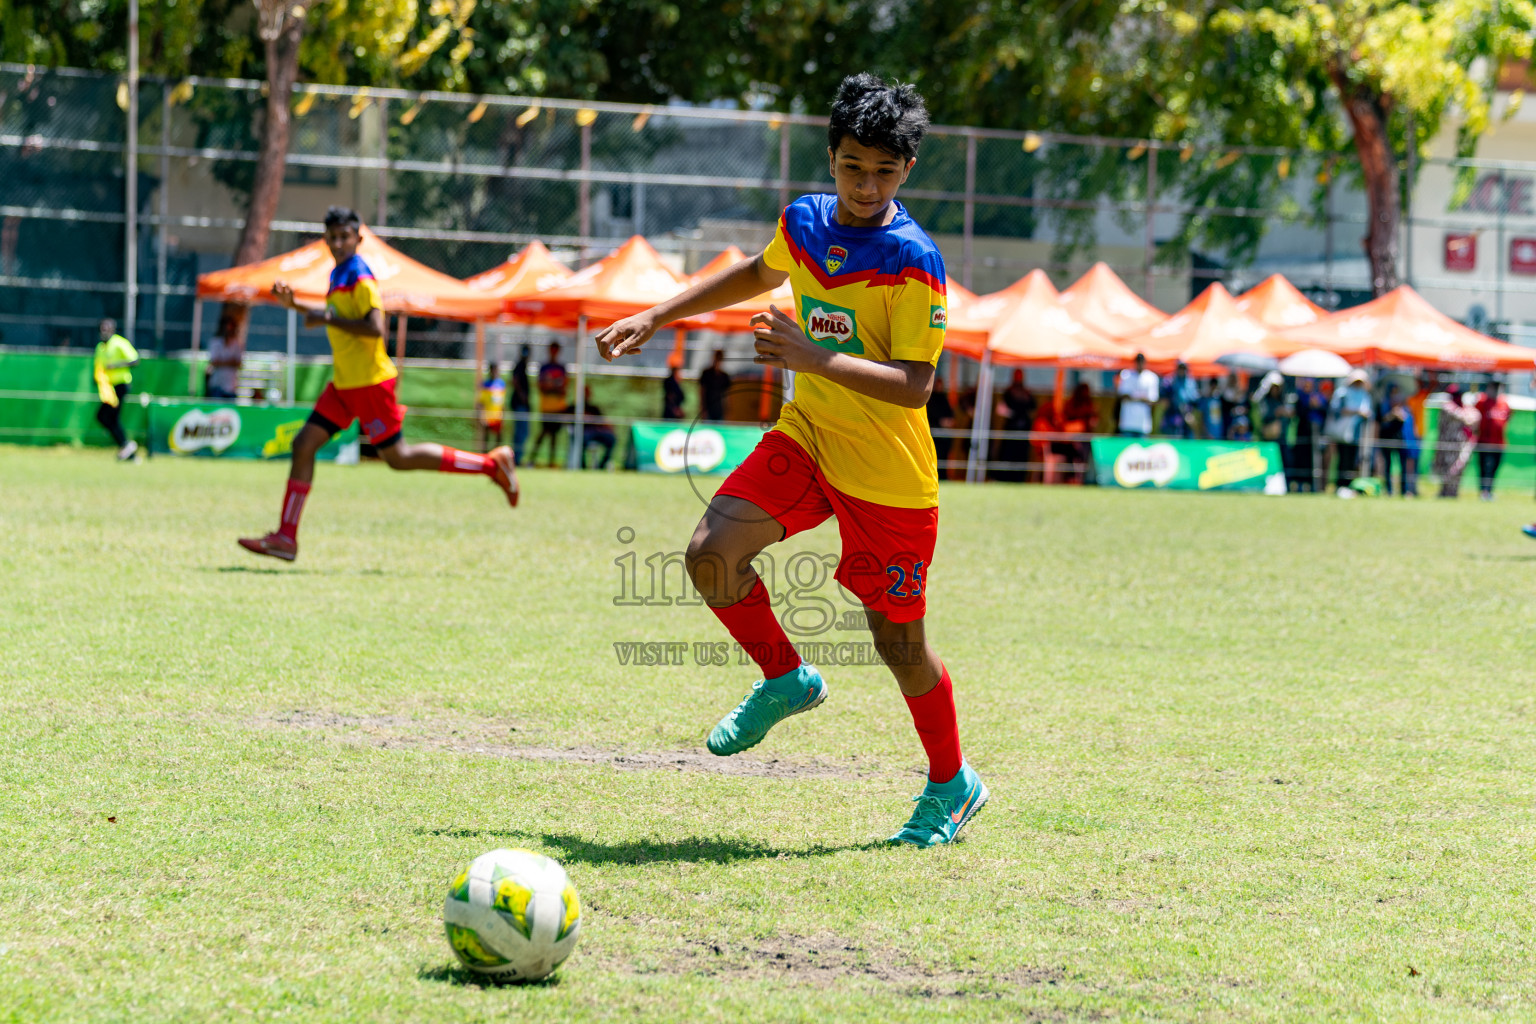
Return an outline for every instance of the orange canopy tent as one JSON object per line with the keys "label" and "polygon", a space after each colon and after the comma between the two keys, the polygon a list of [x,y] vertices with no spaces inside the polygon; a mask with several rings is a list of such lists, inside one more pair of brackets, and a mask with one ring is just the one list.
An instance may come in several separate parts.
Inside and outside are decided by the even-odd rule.
{"label": "orange canopy tent", "polygon": [[1125,345],[1146,355],[1151,368],[1160,372],[1171,371],[1177,362],[1184,362],[1195,375],[1225,374],[1226,368],[1216,362],[1221,356],[1238,353],[1272,354],[1266,345],[1273,333],[1261,323],[1239,310],[1236,301],[1220,282],[1214,282],[1186,307],[1145,332],[1121,340]]}
{"label": "orange canopy tent", "polygon": [[948,321],[945,340],[946,349],[961,355],[979,359],[992,329],[1016,307],[1026,294],[1045,288],[1053,301],[1058,293],[1043,270],[1035,269],[1004,289],[979,296],[950,281],[948,300]]}
{"label": "orange canopy tent", "polygon": [[[465,280],[465,285],[476,292],[499,299],[504,310],[508,302],[532,296],[559,286],[574,274],[570,268],[555,260],[546,247],[537,239],[500,265]],[[477,381],[485,364],[484,334],[477,331],[475,362]]]}
{"label": "orange canopy tent", "polygon": [[1094,264],[1084,275],[1061,293],[1060,301],[1075,319],[1111,339],[1117,340],[1140,333],[1165,320],[1169,316],[1139,297],[1103,262]]}
{"label": "orange canopy tent", "polygon": [[1274,274],[1235,298],[1237,309],[1272,330],[1283,330],[1315,322],[1328,315],[1327,311],[1310,300],[1280,274]]}
{"label": "orange canopy tent", "polygon": [[464,280],[464,284],[477,293],[501,300],[503,309],[508,302],[533,296],[560,286],[572,276],[573,270],[555,260],[542,242],[535,240],[502,264]]}
{"label": "orange canopy tent", "polygon": [[[771,303],[788,312],[793,312],[793,294],[788,278],[777,288],[724,308],[692,318],[686,324],[690,327],[724,333],[739,333],[752,331],[751,316],[766,310]],[[749,257],[737,247],[732,244],[687,279],[687,285],[691,287]]]}
{"label": "orange canopy tent", "polygon": [[979,481],[982,469],[980,460],[990,428],[992,404],[991,364],[1056,366],[1056,398],[1058,408],[1062,402],[1066,366],[1113,369],[1127,364],[1135,353],[1075,318],[1043,270],[1036,269],[1007,288],[962,305],[947,334],[959,327],[959,332],[946,339],[946,348],[955,353],[981,359],[982,367],[966,479]]}
{"label": "orange canopy tent", "polygon": [[[1036,269],[1005,290],[980,297],[964,305],[947,332],[946,349],[976,359],[988,350],[994,362],[1016,365],[1044,365],[1107,368],[1122,366],[1135,353],[1073,318],[1059,300],[1059,294],[1043,271]],[[983,323],[992,325],[981,331]]]}
{"label": "orange canopy tent", "polygon": [[575,328],[578,334],[575,349],[576,382],[574,419],[567,465],[571,469],[580,468],[586,419],[585,375],[587,327],[594,325],[605,325],[643,311],[682,292],[689,285],[686,279],[667,266],[653,247],[642,236],[636,235],[598,262],[571,275],[555,287],[536,292],[533,296],[508,300],[504,317],[514,322],[533,323],[556,328]]}
{"label": "orange canopy tent", "polygon": [[1315,323],[1277,333],[1270,347],[1271,354],[1283,356],[1306,348],[1318,348],[1337,353],[1356,365],[1367,363],[1481,371],[1529,371],[1536,368],[1536,351],[1491,339],[1442,314],[1406,284],[1367,303],[1329,315]]}
{"label": "orange canopy tent", "polygon": [[600,261],[572,275],[557,286],[528,297],[509,300],[506,304],[506,317],[512,321],[564,328],[609,324],[649,308],[683,291],[688,285],[688,281],[665,264],[656,251],[642,236],[636,235]]}
{"label": "orange canopy tent", "polygon": [[[387,312],[423,317],[467,321],[494,319],[500,313],[501,301],[469,288],[464,282],[429,268],[390,247],[364,225],[359,253],[375,276]],[[299,302],[324,304],[334,262],[323,240],[318,239],[300,248],[259,262],[198,275],[197,299],[253,303],[274,303],[271,285],[280,280],[292,286]]]}

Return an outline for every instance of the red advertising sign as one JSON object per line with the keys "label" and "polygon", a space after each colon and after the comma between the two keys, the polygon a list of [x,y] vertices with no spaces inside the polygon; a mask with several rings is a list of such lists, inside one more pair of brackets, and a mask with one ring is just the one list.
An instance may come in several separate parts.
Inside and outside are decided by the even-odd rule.
{"label": "red advertising sign", "polygon": [[1512,273],[1529,274],[1536,274],[1536,238],[1528,237],[1516,237],[1511,239],[1510,248],[1510,269]]}
{"label": "red advertising sign", "polygon": [[1450,271],[1471,271],[1476,269],[1476,234],[1447,233],[1444,237],[1444,268]]}

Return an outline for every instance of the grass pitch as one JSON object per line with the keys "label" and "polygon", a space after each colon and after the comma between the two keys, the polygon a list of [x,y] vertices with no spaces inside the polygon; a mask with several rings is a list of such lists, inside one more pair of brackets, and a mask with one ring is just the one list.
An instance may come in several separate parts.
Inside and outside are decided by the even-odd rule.
{"label": "grass pitch", "polygon": [[[1532,504],[1183,495],[1010,487],[946,488],[931,589],[930,632],[955,676],[965,748],[994,794],[957,847],[925,852],[873,846],[906,818],[922,757],[895,685],[877,667],[828,668],[832,699],[739,760],[708,757],[701,737],[754,678],[744,666],[622,664],[616,643],[721,641],[725,634],[702,608],[622,603],[630,563],[648,592],[645,557],[679,550],[703,506],[683,479],[528,472],[515,514],[483,479],[320,466],[294,567],[250,557],[233,540],[275,523],[284,466],[167,459],[121,467],[101,452],[0,450],[0,1021],[329,1020],[889,1021],[894,1020],[1486,1021],[1536,1018],[1531,894],[1536,716],[1534,545],[1514,532]],[[486,988],[457,968],[439,926],[445,885],[475,855],[497,846],[526,846],[562,860],[585,899],[582,943],[550,983]],[[836,551],[830,525],[791,543],[794,552]],[[791,598],[814,617],[816,595],[848,610],[833,586]]]}

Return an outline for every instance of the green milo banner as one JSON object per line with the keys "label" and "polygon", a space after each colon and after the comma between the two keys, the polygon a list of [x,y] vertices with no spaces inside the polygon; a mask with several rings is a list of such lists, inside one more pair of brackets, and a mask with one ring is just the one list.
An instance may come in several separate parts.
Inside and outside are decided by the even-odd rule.
{"label": "green milo banner", "polygon": [[1102,486],[1208,491],[1212,490],[1261,492],[1275,494],[1286,494],[1286,484],[1279,446],[1272,442],[1236,442],[1184,440],[1180,439],[1094,438],[1090,444],[1098,483]]}
{"label": "green milo banner", "polygon": [[680,423],[676,421],[649,422],[638,421],[631,425],[631,467],[643,472],[716,474],[723,475],[740,465],[762,437],[764,431],[756,426],[709,423]]}
{"label": "green milo banner", "polygon": [[[291,455],[293,440],[309,416],[309,407],[243,406],[220,403],[180,403],[156,402],[149,406],[149,434],[152,453],[262,459],[286,458]],[[358,456],[358,430],[355,423],[338,434],[320,451],[318,458],[344,462],[355,462]]]}

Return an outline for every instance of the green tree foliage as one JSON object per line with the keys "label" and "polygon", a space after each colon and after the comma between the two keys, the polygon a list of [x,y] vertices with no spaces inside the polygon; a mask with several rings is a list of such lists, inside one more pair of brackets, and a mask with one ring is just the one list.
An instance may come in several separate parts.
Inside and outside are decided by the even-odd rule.
{"label": "green tree foliage", "polygon": [[[1370,207],[1370,219],[1363,245],[1371,267],[1373,289],[1378,295],[1397,286],[1397,236],[1402,205],[1397,154],[1438,134],[1445,116],[1457,115],[1461,148],[1465,153],[1488,127],[1492,80],[1504,58],[1530,56],[1532,31],[1536,29],[1536,7],[1526,0],[1442,0],[1416,3],[1387,0],[1336,0],[1326,3],[1292,1],[1223,9],[1201,24],[1180,26],[1186,39],[1208,38],[1210,46],[1225,40],[1258,40],[1274,48],[1273,65],[1296,84],[1273,89],[1262,96],[1277,120],[1298,123],[1304,113],[1324,107],[1341,112],[1349,127]],[[1198,85],[1188,91],[1197,98]]]}
{"label": "green tree foliage", "polygon": [[[1171,258],[1196,245],[1242,260],[1255,252],[1266,221],[1225,211],[1287,208],[1290,176],[1300,171],[1285,154],[1235,156],[1227,147],[1260,146],[1311,151],[1324,161],[1348,154],[1374,206],[1367,247],[1378,289],[1395,282],[1395,216],[1400,203],[1397,153],[1432,136],[1454,116],[1465,148],[1488,126],[1489,81],[1503,57],[1528,55],[1536,15],[1530,0],[1234,0],[1218,4],[1205,0],[956,0],[418,0],[317,0],[307,9],[299,56],[300,80],[657,103],[675,99],[769,104],[781,109],[823,110],[844,74],[864,67],[918,85],[938,122],[1046,132],[1045,143],[1027,154],[990,152],[978,162],[980,191],[1064,200],[1045,212],[1069,246],[1090,240],[1095,207],[1105,200],[1128,207],[1144,198],[1151,177],[1161,198],[1179,195],[1195,206],[1163,250]],[[197,72],[271,78],[251,0],[143,0],[144,70],[169,75]],[[0,0],[0,44],[7,59],[120,69],[127,0]],[[964,181],[964,147],[937,143],[924,148],[919,177],[929,187],[955,189]],[[976,211],[979,230],[1028,235],[1037,221],[1034,212],[998,205]],[[1171,148],[1064,144],[1048,132],[1157,140]],[[510,160],[531,136],[502,126],[495,145]],[[927,214],[937,230],[954,230],[959,211],[935,203]],[[796,140],[796,166],[814,166],[811,157]]]}

